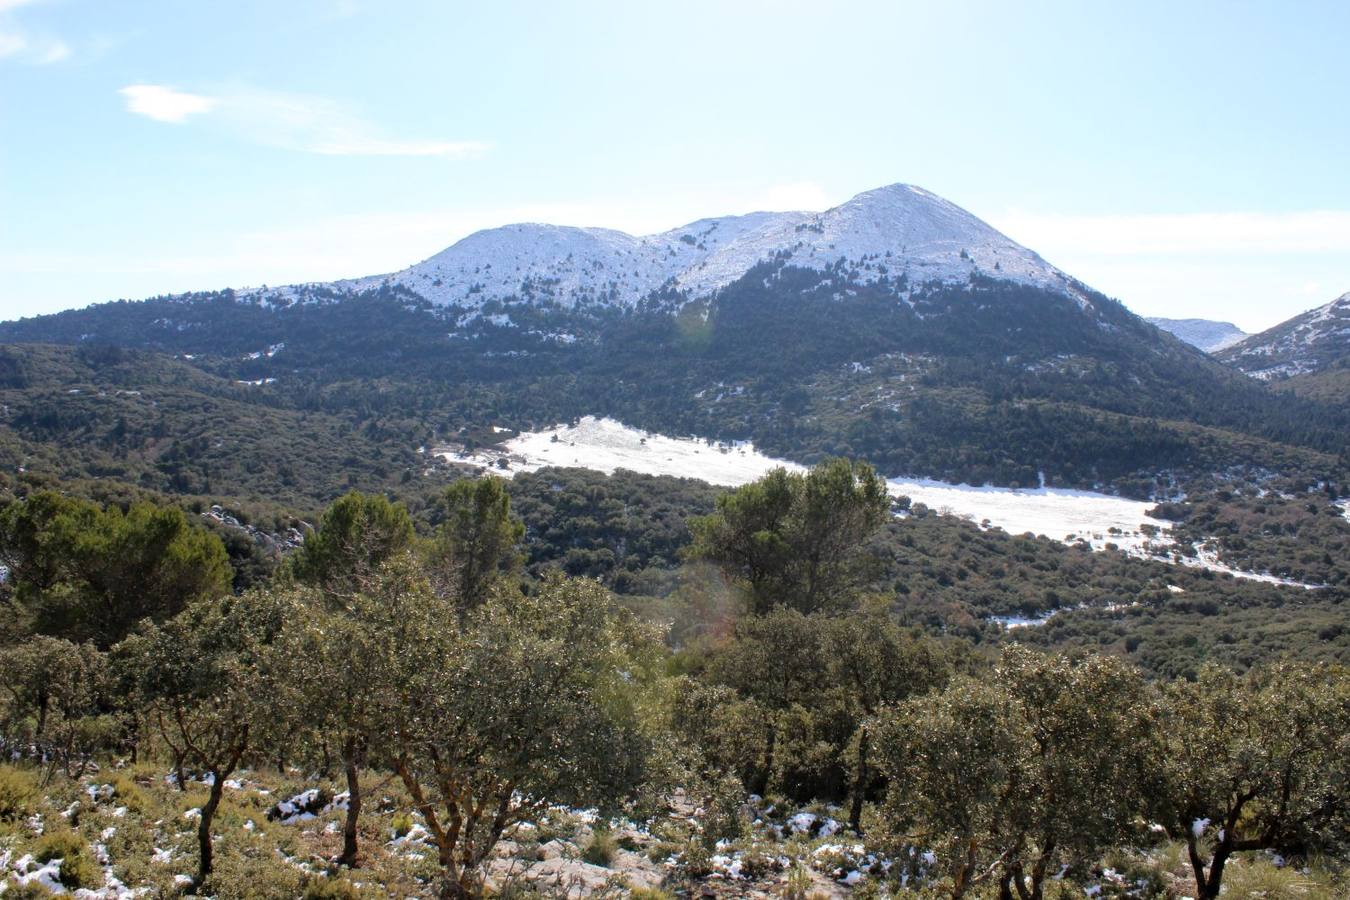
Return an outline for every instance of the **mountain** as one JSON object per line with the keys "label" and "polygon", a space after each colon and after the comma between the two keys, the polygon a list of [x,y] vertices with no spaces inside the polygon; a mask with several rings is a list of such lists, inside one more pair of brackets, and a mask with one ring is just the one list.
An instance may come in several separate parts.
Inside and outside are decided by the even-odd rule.
{"label": "mountain", "polygon": [[[1276,393],[1155,328],[954,205],[917,187],[897,185],[864,193],[823,213],[765,213],[706,220],[645,239],[607,230],[524,224],[479,232],[403,272],[331,283],[208,292],[104,304],[0,325],[0,376],[13,371],[0,420],[27,447],[57,447],[39,458],[92,473],[120,465],[150,488],[214,483],[226,463],[241,490],[259,495],[282,481],[292,494],[323,502],[337,480],[376,487],[434,471],[434,461],[409,466],[406,454],[436,442],[491,443],[495,428],[537,429],[586,415],[609,416],[646,430],[727,440],[751,439],[769,454],[809,464],[829,454],[867,457],[886,473],[982,484],[1094,487],[1140,496],[1171,492],[1196,479],[1286,476],[1307,481],[1335,481],[1344,468],[1350,410]],[[28,343],[132,350],[144,372],[161,371],[166,359],[211,379],[197,386],[200,407],[241,416],[238,438],[216,417],[166,457],[157,438],[179,426],[155,406],[92,419],[77,362],[38,364]],[[266,437],[285,418],[328,449],[344,433],[361,436],[363,457],[320,474],[292,455],[300,434]],[[117,460],[83,458],[80,448],[93,439]],[[209,431],[220,431],[230,458],[222,460]],[[113,389],[138,390],[130,370]]]}
{"label": "mountain", "polygon": [[1169,332],[1181,340],[1211,354],[1242,341],[1248,335],[1232,323],[1193,318],[1183,319],[1175,319],[1156,317],[1150,317],[1145,320],[1165,331]]}
{"label": "mountain", "polygon": [[759,213],[701,220],[660,234],[638,237],[608,229],[519,224],[477,232],[432,257],[396,273],[341,281],[331,285],[302,285],[242,292],[259,300],[302,299],[319,290],[363,291],[385,287],[404,288],[438,305],[480,310],[486,302],[522,298],[573,307],[594,303],[633,307],[659,292],[687,300],[705,297],[743,277],[755,265],[773,259],[785,265],[821,271],[845,260],[863,283],[902,278],[911,283],[964,283],[978,273],[1013,283],[1075,293],[1072,279],[961,208],[914,185],[898,184],[866,192],[826,212]]}
{"label": "mountain", "polygon": [[1350,359],[1350,293],[1346,293],[1331,302],[1292,318],[1263,332],[1249,337],[1225,350],[1219,356],[1223,360],[1258,379],[1275,380],[1316,373],[1345,366]]}

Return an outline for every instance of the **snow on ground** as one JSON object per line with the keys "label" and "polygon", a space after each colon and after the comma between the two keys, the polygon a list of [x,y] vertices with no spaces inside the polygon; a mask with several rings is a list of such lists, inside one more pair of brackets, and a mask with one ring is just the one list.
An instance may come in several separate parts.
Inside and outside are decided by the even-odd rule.
{"label": "snow on ground", "polygon": [[506,458],[510,466],[501,473],[531,472],[549,466],[585,468],[610,473],[622,468],[644,474],[693,478],[723,486],[739,486],[758,479],[774,468],[783,466],[795,471],[806,471],[803,466],[764,456],[747,443],[738,445],[714,444],[695,438],[673,438],[630,428],[612,419],[584,417],[574,426],[561,425],[543,432],[524,432],[504,442],[505,453],[488,450],[466,455],[440,451],[440,455],[454,462],[466,462],[495,468],[499,459]]}
{"label": "snow on ground", "polygon": [[1170,523],[1146,515],[1152,504],[1085,491],[1046,488],[1016,489],[951,484],[930,480],[888,479],[892,495],[909,497],[913,503],[921,503],[938,512],[965,518],[1015,534],[1029,533],[1067,542],[1083,540],[1099,551],[1111,543],[1128,552],[1145,553],[1151,549],[1148,545],[1160,543],[1144,533],[1140,526],[1151,525],[1161,535],[1170,530]]}
{"label": "snow on ground", "polygon": [[[988,528],[999,528],[1011,534],[1031,533],[1068,543],[1085,542],[1097,551],[1112,545],[1131,555],[1229,574],[1236,577],[1290,586],[1318,588],[1267,574],[1246,572],[1222,564],[1214,553],[1201,547],[1195,557],[1173,558],[1169,522],[1146,515],[1151,503],[1085,491],[1049,488],[1017,489],[953,484],[926,479],[888,478],[889,492],[940,513],[965,518]],[[484,467],[508,477],[550,466],[586,468],[611,474],[622,468],[643,474],[692,478],[723,486],[736,487],[754,481],[778,466],[802,473],[807,467],[759,453],[750,442],[720,443],[694,437],[676,438],[633,429],[613,419],[588,416],[571,425],[560,425],[541,432],[523,432],[496,447],[468,453],[443,447],[431,451],[451,462]],[[1008,628],[1035,625],[1044,620],[1007,621]],[[1343,504],[1350,516],[1350,500]]]}
{"label": "snow on ground", "polygon": [[[675,438],[632,429],[613,419],[584,417],[574,426],[562,425],[542,432],[524,432],[504,442],[501,450],[484,450],[466,454],[446,450],[434,451],[450,461],[489,467],[505,475],[534,471],[547,466],[578,467],[612,473],[619,468],[645,474],[696,478],[716,485],[737,486],[756,480],[777,466],[804,473],[807,467],[763,455],[751,443],[721,444],[695,438]],[[1147,516],[1148,503],[1083,491],[1041,488],[1025,490],[950,484],[937,481],[895,478],[887,480],[892,496],[905,496],[940,513],[959,516],[1016,534],[1028,532],[1064,541],[1083,539],[1099,550],[1110,542],[1127,551],[1143,552],[1150,539],[1140,529],[1146,523],[1165,533],[1170,523]],[[505,470],[498,465],[501,459],[508,461]]]}

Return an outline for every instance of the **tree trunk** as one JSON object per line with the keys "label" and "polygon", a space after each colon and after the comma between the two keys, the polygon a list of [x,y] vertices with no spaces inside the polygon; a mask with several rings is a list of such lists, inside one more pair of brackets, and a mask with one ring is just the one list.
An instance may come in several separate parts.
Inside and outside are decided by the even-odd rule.
{"label": "tree trunk", "polygon": [[1221,844],[1215,852],[1210,864],[1208,879],[1203,889],[1199,892],[1197,900],[1215,900],[1220,896],[1221,883],[1224,870],[1229,853],[1228,849]]}
{"label": "tree trunk", "polygon": [[1031,878],[1032,884],[1030,895],[1030,900],[1043,900],[1043,884],[1056,847],[1054,841],[1047,841],[1033,866]]}
{"label": "tree trunk", "polygon": [[174,750],[173,756],[174,772],[177,786],[180,792],[186,792],[186,777],[184,765],[185,754]]}
{"label": "tree trunk", "polygon": [[219,772],[213,772],[213,779],[207,803],[201,808],[198,829],[199,859],[198,871],[193,883],[194,888],[200,888],[213,870],[213,849],[211,833],[211,825],[223,794],[225,777]]}
{"label": "tree trunk", "polygon": [[359,768],[356,757],[357,745],[355,739],[349,739],[344,746],[344,761],[347,787],[349,796],[343,833],[343,850],[338,864],[354,868],[358,866],[358,822],[361,809],[361,797],[359,781]]}
{"label": "tree trunk", "polygon": [[858,750],[858,756],[853,785],[849,821],[849,827],[857,834],[861,835],[860,821],[868,777],[868,770],[867,761],[869,745],[869,734],[867,729],[864,725],[860,731]]}
{"label": "tree trunk", "polygon": [[1197,900],[1216,900],[1219,895],[1223,873],[1230,850],[1221,843],[1216,849],[1206,872],[1206,865],[1199,852],[1194,834],[1187,833],[1187,849],[1197,888],[1196,896]]}

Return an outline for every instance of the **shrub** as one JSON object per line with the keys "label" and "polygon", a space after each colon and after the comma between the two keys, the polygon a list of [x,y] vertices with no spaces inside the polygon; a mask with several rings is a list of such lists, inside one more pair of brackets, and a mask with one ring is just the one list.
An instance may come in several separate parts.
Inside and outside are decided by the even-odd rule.
{"label": "shrub", "polygon": [[142,813],[147,807],[147,801],[144,793],[139,785],[129,776],[125,774],[120,774],[112,781],[114,802],[118,805],[127,807],[131,812]]}
{"label": "shrub", "polygon": [[0,765],[0,821],[17,821],[31,814],[39,794],[35,781],[30,773],[10,765]]}
{"label": "shrub", "polygon": [[395,814],[391,820],[391,825],[395,838],[406,836],[411,830],[414,824],[411,814],[405,811]]}
{"label": "shrub", "polygon": [[613,862],[618,850],[618,842],[608,828],[596,828],[581,853],[582,860],[595,866],[609,867]]}
{"label": "shrub", "polygon": [[675,900],[675,895],[663,889],[655,887],[645,887],[639,886],[631,889],[629,893],[629,900]]}
{"label": "shrub", "polygon": [[62,830],[49,833],[39,840],[34,856],[37,861],[46,863],[60,858],[59,880],[66,889],[92,888],[100,886],[103,881],[102,873],[93,858],[85,840],[73,831]]}
{"label": "shrub", "polygon": [[300,900],[359,900],[363,896],[360,890],[347,880],[315,876],[306,883]]}

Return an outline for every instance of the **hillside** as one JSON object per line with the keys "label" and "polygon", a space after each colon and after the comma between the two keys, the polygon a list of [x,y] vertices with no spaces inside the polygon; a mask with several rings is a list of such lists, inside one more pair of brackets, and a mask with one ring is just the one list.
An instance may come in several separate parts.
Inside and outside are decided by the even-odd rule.
{"label": "hillside", "polygon": [[1294,317],[1265,331],[1247,338],[1220,353],[1219,358],[1254,377],[1265,380],[1276,381],[1345,368],[1350,358],[1350,293],[1346,293],[1327,304]]}
{"label": "hillside", "polygon": [[[434,442],[490,440],[493,425],[530,431],[587,415],[611,416],[637,428],[725,440],[751,440],[769,454],[807,464],[831,453],[871,458],[886,474],[924,476],[959,482],[1090,487],[1145,497],[1197,478],[1284,475],[1311,482],[1341,477],[1348,415],[1313,401],[1289,401],[1161,332],[958,208],[920,189],[899,185],[868,192],[825,213],[778,213],[706,220],[656,237],[634,238],[611,231],[524,225],[482,232],[399,274],[331,284],[193,294],[117,303],[0,325],[0,342],[132,348],[175,357],[175,365],[214,377],[246,422],[260,411],[353,428],[407,472],[407,455]],[[72,446],[83,425],[76,416],[37,429],[18,419],[14,430],[25,440]],[[330,498],[332,477],[370,483],[360,466],[339,465],[311,483],[300,470],[297,491],[316,504]],[[16,390],[16,407],[55,387],[39,378]],[[261,441],[236,456],[272,467]]]}

